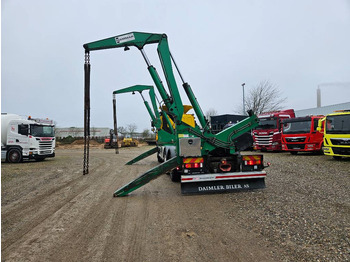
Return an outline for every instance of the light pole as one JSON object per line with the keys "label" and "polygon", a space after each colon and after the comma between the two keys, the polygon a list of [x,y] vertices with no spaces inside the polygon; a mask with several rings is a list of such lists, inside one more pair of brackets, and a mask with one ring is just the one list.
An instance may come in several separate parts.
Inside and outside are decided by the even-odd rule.
{"label": "light pole", "polygon": [[242,84],[243,92],[243,114],[247,113],[245,111],[245,102],[244,89],[245,83]]}

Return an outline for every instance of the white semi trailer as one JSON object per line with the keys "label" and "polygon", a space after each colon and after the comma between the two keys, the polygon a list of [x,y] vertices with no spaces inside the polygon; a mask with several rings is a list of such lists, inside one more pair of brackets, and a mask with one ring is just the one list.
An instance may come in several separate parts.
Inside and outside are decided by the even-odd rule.
{"label": "white semi trailer", "polygon": [[1,113],[1,159],[11,163],[17,163],[22,162],[23,159],[34,159],[38,161],[41,161],[48,157],[55,157],[55,146],[54,125],[52,120],[42,119],[36,119],[29,117],[27,119],[15,114]]}

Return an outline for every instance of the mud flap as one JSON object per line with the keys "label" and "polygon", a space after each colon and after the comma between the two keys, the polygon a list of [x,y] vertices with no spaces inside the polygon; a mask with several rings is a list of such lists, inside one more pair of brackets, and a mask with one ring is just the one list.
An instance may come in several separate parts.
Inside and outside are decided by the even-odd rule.
{"label": "mud flap", "polygon": [[218,193],[222,193],[240,191],[244,191],[258,189],[262,189],[266,187],[264,178],[253,178],[249,179],[225,180],[217,181],[213,181],[193,182],[181,183],[181,194],[203,194]]}
{"label": "mud flap", "polygon": [[131,165],[151,155],[158,152],[158,148],[156,147],[154,148],[153,148],[140,155],[126,163],[126,165]]}
{"label": "mud flap", "polygon": [[177,167],[181,161],[181,158],[177,157],[174,157],[169,160],[149,170],[134,180],[115,191],[113,196],[116,197],[125,196],[129,194],[131,192],[148,183],[152,180],[169,171]]}

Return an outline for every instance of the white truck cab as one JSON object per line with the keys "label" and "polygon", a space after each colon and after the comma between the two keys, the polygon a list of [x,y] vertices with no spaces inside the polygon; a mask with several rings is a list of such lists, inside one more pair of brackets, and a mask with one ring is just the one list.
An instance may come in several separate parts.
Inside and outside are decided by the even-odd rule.
{"label": "white truck cab", "polygon": [[38,161],[42,161],[47,157],[55,157],[55,142],[54,125],[52,120],[42,119],[34,119],[30,117],[26,119],[18,115],[13,114],[1,113],[1,159],[13,163],[17,163],[22,162],[23,159],[34,159]]}

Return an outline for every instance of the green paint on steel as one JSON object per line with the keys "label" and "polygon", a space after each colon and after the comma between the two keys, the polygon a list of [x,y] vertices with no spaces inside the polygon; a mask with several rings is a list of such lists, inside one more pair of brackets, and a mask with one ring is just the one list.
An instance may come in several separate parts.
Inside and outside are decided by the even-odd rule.
{"label": "green paint on steel", "polygon": [[158,43],[164,34],[154,34],[138,32],[132,32],[112,37],[88,43],[83,45],[86,51],[91,51],[104,49],[117,48],[129,46],[134,46],[140,49],[142,49],[144,45],[149,44]]}
{"label": "green paint on steel", "polygon": [[170,171],[180,165],[181,161],[181,157],[174,157],[169,160],[149,170],[134,180],[115,191],[113,195],[115,197],[119,197],[128,195],[131,192],[148,183],[154,179],[167,172],[168,171]]}
{"label": "green paint on steel", "polygon": [[154,148],[153,148],[149,150],[135,158],[126,163],[126,165],[131,165],[151,155],[158,152],[158,148],[156,147]]}

